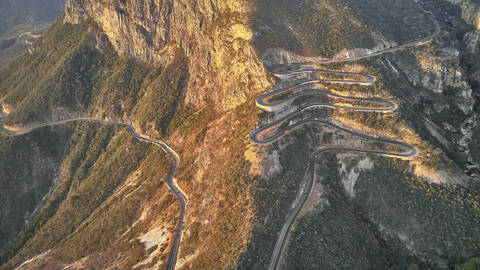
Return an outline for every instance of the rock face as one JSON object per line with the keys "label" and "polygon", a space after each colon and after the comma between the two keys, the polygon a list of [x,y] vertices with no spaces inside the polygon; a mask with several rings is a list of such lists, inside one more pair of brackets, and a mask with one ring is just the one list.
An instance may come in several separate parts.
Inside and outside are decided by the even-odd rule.
{"label": "rock face", "polygon": [[249,45],[252,34],[246,25],[248,21],[248,12],[251,6],[248,1],[240,0],[221,1],[207,0],[198,1],[188,0],[177,1],[169,0],[66,0],[66,22],[76,24],[88,16],[94,19],[103,29],[113,45],[120,54],[132,56],[146,62],[155,62],[162,58],[166,49],[171,45],[179,47],[185,52],[189,60],[190,77],[186,95],[187,102],[197,105],[205,106],[208,100],[213,100],[218,110],[227,110],[232,109],[245,100],[249,93],[265,89],[268,85],[266,74],[253,49]]}
{"label": "rock face", "polygon": [[479,30],[480,30],[480,4],[478,1],[472,0],[447,0],[452,3],[460,6],[462,10],[462,18],[470,24],[474,26]]}
{"label": "rock face", "polygon": [[[172,135],[168,138],[161,138],[179,154],[185,167],[176,172],[181,187],[188,194],[189,208],[186,214],[178,266],[200,265],[198,269],[225,269],[235,262],[248,240],[251,224],[251,201],[247,185],[251,176],[236,174],[245,171],[247,164],[241,154],[246,148],[248,134],[256,122],[256,111],[252,101],[258,92],[268,88],[270,83],[264,69],[250,43],[253,37],[248,27],[250,5],[245,1],[136,1],[68,0],[66,4],[65,25],[60,21],[54,24],[53,30],[44,35],[31,55],[25,55],[25,63],[33,63],[29,59],[38,56],[44,70],[51,70],[50,62],[60,63],[61,68],[85,66],[82,71],[72,72],[66,68],[65,74],[74,74],[89,82],[99,73],[102,78],[98,80],[105,83],[105,88],[84,86],[76,87],[51,87],[56,90],[81,89],[93,98],[86,103],[91,116],[102,119],[111,119],[117,115],[141,127],[138,131],[153,137],[159,136],[156,124],[170,124]],[[163,163],[166,171],[171,165],[162,151],[157,151],[161,159],[150,160],[153,169],[149,171],[148,181],[162,186],[161,190],[139,181],[139,186],[152,191],[152,197],[140,201],[129,195],[119,197],[136,201],[135,205],[127,203],[132,212],[126,219],[123,211],[118,212],[126,224],[119,224],[112,216],[107,217],[116,223],[108,231],[118,233],[114,238],[121,237],[130,227],[143,226],[132,230],[128,237],[128,252],[142,251],[138,254],[124,255],[118,261],[121,269],[133,269],[131,263],[141,261],[143,254],[156,258],[154,269],[162,269],[170,251],[167,245],[159,245],[158,252],[146,253],[140,241],[132,248],[130,239],[139,239],[150,232],[174,232],[179,210],[174,195],[169,192],[163,181]],[[46,269],[63,268],[72,262],[79,268],[94,268],[99,265],[98,260],[111,261],[123,246],[102,243],[101,254],[90,254],[92,245],[82,236],[72,242],[85,244],[89,251],[73,243],[76,253],[57,245],[56,239],[50,242],[43,241],[43,235],[35,233],[34,239],[21,238],[36,251],[26,248],[5,259],[7,265],[0,269],[9,269],[51,248],[53,250],[37,260],[47,264]],[[41,225],[47,232],[58,226],[66,230],[55,235],[74,233],[79,223],[73,220],[71,226],[65,226],[65,222]],[[106,160],[142,167],[139,157],[133,161],[125,161],[102,151],[103,164],[109,164]],[[112,151],[148,153],[129,142],[126,146],[112,145]],[[163,115],[162,108],[177,114],[174,120],[164,118],[155,123],[153,115]],[[134,171],[118,177],[100,178],[118,181],[111,184],[115,186],[130,180],[124,178]],[[84,219],[78,214],[83,205],[64,208],[69,214],[74,209],[76,218]],[[61,59],[66,55],[82,56],[74,64],[69,57],[66,65]],[[70,257],[64,262],[59,262],[57,251]],[[118,196],[106,193],[99,196],[104,200]],[[58,44],[63,44],[61,52],[49,48]],[[185,66],[189,66],[184,76],[167,76],[183,72]],[[132,97],[131,102],[122,96],[122,91]],[[112,247],[115,251],[105,253],[105,247]],[[54,82],[63,81],[62,76],[56,76]],[[65,78],[68,85],[77,79]],[[117,209],[96,211],[106,216],[106,212]],[[22,269],[37,268],[32,263]],[[60,177],[55,188],[60,188],[62,181]],[[127,138],[139,144],[129,133]],[[146,214],[150,206],[155,214]],[[54,213],[59,219],[67,215]],[[112,47],[120,54],[127,57],[118,57]],[[140,63],[129,58],[135,58],[148,64]],[[29,89],[23,92],[33,93],[36,89]],[[49,90],[47,96],[57,96]],[[42,57],[44,50],[50,57]],[[88,176],[80,175],[82,182]],[[167,106],[165,100],[173,100]],[[171,209],[163,212],[162,207]],[[90,146],[84,149],[98,149]],[[104,224],[96,221],[90,224]],[[92,235],[88,230],[84,235]],[[145,258],[148,265],[153,264]],[[55,118],[58,111],[55,107]]]}
{"label": "rock face", "polygon": [[466,99],[471,98],[471,94],[472,90],[465,80],[460,67],[459,53],[458,49],[446,47],[440,50],[434,55],[428,52],[416,52],[415,56],[420,68],[420,72],[413,72],[410,70],[405,69],[404,71],[413,83],[421,85],[427,89],[429,89],[435,93],[443,93],[448,88],[454,88],[458,89],[458,96]]}
{"label": "rock face", "polygon": [[[403,57],[394,57],[393,65],[402,73],[412,86],[419,89],[418,103],[416,110],[422,111],[432,119],[432,123],[428,124],[430,133],[437,138],[454,159],[465,165],[464,169],[471,175],[475,175],[474,165],[470,153],[469,145],[472,137],[472,127],[476,127],[475,120],[477,116],[479,75],[480,66],[478,65],[479,35],[477,31],[472,31],[471,23],[465,15],[465,9],[461,19],[460,14],[452,13],[448,15],[436,10],[437,17],[443,27],[441,34],[425,49],[412,51],[411,56]],[[468,1],[450,1],[455,4],[460,4],[463,10]],[[445,139],[440,136],[433,123],[442,129],[441,133],[445,134]]]}

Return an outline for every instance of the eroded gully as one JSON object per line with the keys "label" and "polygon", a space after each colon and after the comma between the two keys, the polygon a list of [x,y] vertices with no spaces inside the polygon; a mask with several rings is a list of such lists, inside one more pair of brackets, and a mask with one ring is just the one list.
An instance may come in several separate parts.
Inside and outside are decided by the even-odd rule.
{"label": "eroded gully", "polygon": [[[164,142],[162,141],[152,139],[147,136],[138,133],[132,124],[128,123],[107,121],[94,118],[84,117],[77,118],[45,122],[21,128],[15,129],[16,130],[5,128],[3,122],[0,126],[0,132],[13,136],[17,136],[26,134],[40,128],[52,126],[64,125],[73,122],[80,122],[82,121],[98,123],[104,125],[125,127],[129,129],[134,138],[140,141],[152,144],[159,147],[173,160],[173,164],[166,178],[166,182],[171,191],[175,194],[181,206],[179,218],[174,236],[170,253],[166,269],[169,270],[173,270],[176,264],[178,252],[180,244],[184,219],[184,215],[187,205],[187,197],[186,195],[177,184],[174,175],[180,163],[180,158],[178,154]],[[3,104],[0,102],[0,118],[5,118],[7,114],[4,111]]]}

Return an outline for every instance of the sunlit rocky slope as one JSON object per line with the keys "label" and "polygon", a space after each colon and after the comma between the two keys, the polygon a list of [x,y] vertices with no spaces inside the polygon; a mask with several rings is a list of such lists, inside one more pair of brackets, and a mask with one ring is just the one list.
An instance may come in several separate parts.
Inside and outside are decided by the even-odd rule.
{"label": "sunlit rocky slope", "polygon": [[[381,144],[370,144],[349,133],[318,125],[305,125],[269,146],[257,146],[248,139],[253,128],[284,116],[287,112],[259,113],[254,99],[277,83],[267,70],[275,65],[364,55],[426,37],[436,29],[415,1],[285,0],[176,1],[172,0],[66,0],[64,14],[24,54],[0,69],[0,99],[6,114],[1,127],[14,131],[48,121],[84,117],[129,123],[145,136],[166,142],[182,158],[174,179],[189,198],[176,269],[267,269],[277,237],[306,182],[309,154],[323,144],[386,148]],[[321,84],[340,95],[383,98],[399,104],[397,112],[386,114],[319,109],[310,111],[310,116],[329,120],[350,130],[389,137],[411,144],[420,150],[419,158],[409,161],[368,154],[330,152],[315,161],[316,183],[288,238],[278,267],[290,269],[446,269],[480,256],[480,225],[479,190],[480,132],[477,100],[480,92],[479,39],[475,1],[422,0],[421,4],[440,23],[440,34],[428,44],[352,63],[329,65],[322,68],[371,74],[378,79],[373,86]],[[64,126],[48,127],[18,137],[0,135],[0,193],[5,200],[0,206],[0,269],[162,269],[166,267],[181,206],[164,181],[173,161],[159,148],[136,140],[126,128],[77,121]],[[291,111],[308,100],[296,100],[286,109]],[[327,100],[342,105],[339,100]]]}

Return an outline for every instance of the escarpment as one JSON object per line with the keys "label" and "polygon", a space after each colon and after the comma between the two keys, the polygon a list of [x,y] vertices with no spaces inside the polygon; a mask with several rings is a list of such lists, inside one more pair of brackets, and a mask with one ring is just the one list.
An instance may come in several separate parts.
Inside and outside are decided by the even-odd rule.
{"label": "escarpment", "polygon": [[[45,122],[59,127],[50,127],[62,148],[45,161],[42,147],[31,162],[23,157],[18,163],[43,165],[46,170],[23,170],[21,165],[3,167],[15,152],[0,153],[0,169],[25,173],[15,178],[22,180],[38,174],[43,180],[41,188],[33,192],[36,202],[8,216],[25,225],[9,233],[9,242],[0,243],[0,269],[266,269],[272,260],[289,269],[408,269],[418,264],[420,269],[447,268],[479,255],[480,223],[478,171],[480,164],[479,89],[479,32],[461,18],[461,9],[446,0],[299,0],[66,0],[66,13],[24,54],[0,71],[0,132],[12,134],[33,127],[47,135]],[[314,161],[310,154],[326,147],[332,149]],[[176,153],[167,156],[158,145],[161,141]],[[16,182],[12,176],[6,192],[15,192]],[[179,200],[169,184],[174,185],[186,200]],[[254,100],[266,91],[256,104],[268,110],[260,114]],[[394,152],[399,157],[416,157],[412,160],[391,159]],[[293,228],[289,238],[281,231],[288,226]],[[277,242],[285,245],[283,252],[275,247]],[[290,212],[298,216],[288,223]],[[14,146],[6,140],[5,150]],[[37,187],[26,180],[24,186]],[[390,139],[404,143],[389,144]],[[269,76],[277,76],[276,85]]]}
{"label": "escarpment", "polygon": [[248,144],[246,138],[258,118],[252,99],[271,84],[251,44],[253,34],[248,24],[251,7],[247,1],[66,1],[66,13],[35,44],[31,53],[26,53],[0,71],[0,99],[6,108],[2,128],[19,128],[61,122],[67,119],[98,119],[101,125],[82,124],[70,143],[57,184],[34,220],[9,242],[0,259],[0,269],[38,269],[40,264],[47,269],[65,268],[74,269],[116,266],[122,269],[163,269],[168,264],[180,211],[179,203],[166,185],[165,180],[172,161],[160,149],[136,140],[125,128],[104,126],[105,121],[130,123],[143,135],[165,142],[177,152],[181,162],[173,177],[189,199],[178,255],[177,268],[226,269],[237,261],[250,236],[253,212],[252,200],[249,190],[252,180],[244,154]]}
{"label": "escarpment", "polygon": [[249,1],[241,0],[218,1],[206,0],[199,1],[185,0],[181,1],[163,0],[136,1],[132,0],[117,1],[111,0],[66,0],[66,22],[76,24],[88,17],[92,18],[105,32],[113,46],[121,54],[131,56],[146,62],[155,62],[162,58],[167,47],[172,45],[180,47],[185,53],[188,58],[190,78],[187,89],[186,98],[187,102],[202,106],[206,105],[209,99],[213,101],[217,110],[228,110],[234,108],[246,100],[247,96],[262,90],[268,87],[268,82],[263,68],[250,44],[253,35],[248,26],[249,13],[252,5]]}

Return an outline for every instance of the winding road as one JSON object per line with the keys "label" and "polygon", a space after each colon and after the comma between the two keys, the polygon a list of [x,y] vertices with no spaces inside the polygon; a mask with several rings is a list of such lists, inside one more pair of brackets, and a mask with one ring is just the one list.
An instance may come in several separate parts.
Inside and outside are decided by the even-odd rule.
{"label": "winding road", "polygon": [[[269,264],[268,270],[276,270],[288,235],[296,219],[312,192],[315,180],[315,160],[323,153],[331,151],[339,151],[375,154],[393,158],[412,159],[416,158],[419,153],[415,147],[406,143],[391,139],[368,135],[356,132],[318,118],[301,119],[293,123],[295,117],[300,116],[306,111],[313,108],[329,108],[354,111],[388,113],[398,110],[397,104],[387,100],[376,98],[364,98],[344,96],[333,94],[327,89],[299,89],[302,87],[317,83],[356,84],[361,85],[370,85],[377,81],[375,77],[368,74],[337,71],[314,68],[316,66],[338,63],[346,63],[374,57],[411,47],[423,45],[435,38],[440,32],[440,25],[434,18],[432,13],[425,10],[422,6],[418,4],[420,10],[425,13],[434,25],[435,29],[431,34],[424,38],[401,45],[383,49],[367,55],[342,59],[334,59],[315,62],[294,63],[287,65],[282,65],[271,68],[270,73],[282,81],[293,75],[312,73],[334,75],[344,77],[349,77],[353,79],[316,79],[303,81],[292,86],[268,92],[259,97],[256,102],[257,106],[263,110],[271,112],[281,111],[286,108],[294,101],[303,96],[321,95],[349,101],[360,101],[380,105],[376,107],[352,107],[336,105],[331,103],[309,103],[301,106],[294,112],[276,121],[271,122],[265,126],[255,129],[250,134],[250,140],[254,143],[261,145],[269,145],[279,140],[295,129],[307,124],[319,124],[337,129],[368,141],[384,143],[404,150],[404,152],[396,152],[381,150],[364,149],[344,146],[321,147],[311,154],[306,174],[308,178],[307,186],[297,195],[295,208],[289,213],[276,242]],[[286,93],[291,93],[286,99],[281,97]],[[271,101],[276,97],[280,99],[276,101]],[[289,71],[281,71],[286,69]]]}
{"label": "winding road", "polygon": [[[63,125],[73,122],[85,121],[98,123],[104,125],[128,127],[133,137],[140,141],[156,145],[172,158],[173,164],[166,178],[166,182],[171,191],[174,193],[180,203],[181,207],[180,214],[171,249],[166,269],[169,270],[174,270],[177,260],[177,256],[181,239],[184,220],[184,215],[187,205],[187,197],[186,195],[177,184],[174,175],[180,163],[180,158],[178,154],[164,142],[148,138],[146,135],[139,134],[135,129],[131,123],[113,122],[92,118],[85,117],[47,122],[41,123],[15,130],[6,129],[3,123],[0,124],[0,132],[13,136],[23,135],[43,127]],[[0,118],[5,118],[6,116],[2,103],[0,103]]]}

